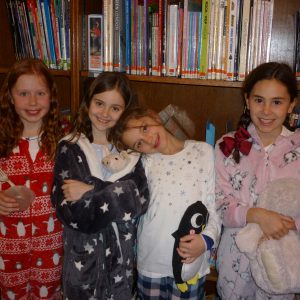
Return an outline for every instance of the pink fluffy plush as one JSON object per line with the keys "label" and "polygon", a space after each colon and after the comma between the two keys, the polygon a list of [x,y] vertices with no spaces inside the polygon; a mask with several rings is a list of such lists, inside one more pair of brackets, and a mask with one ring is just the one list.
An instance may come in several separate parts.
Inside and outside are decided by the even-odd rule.
{"label": "pink fluffy plush", "polygon": [[[269,293],[275,294],[300,293],[300,237],[298,231],[291,231],[285,236],[279,240],[267,239],[263,239],[263,234],[258,224],[250,223],[240,230],[236,237],[236,243],[239,249],[249,258],[252,275],[258,286]],[[265,190],[261,193],[258,199],[257,206],[265,208],[293,217],[297,217],[300,213],[300,180],[289,178],[275,180],[269,183]]]}

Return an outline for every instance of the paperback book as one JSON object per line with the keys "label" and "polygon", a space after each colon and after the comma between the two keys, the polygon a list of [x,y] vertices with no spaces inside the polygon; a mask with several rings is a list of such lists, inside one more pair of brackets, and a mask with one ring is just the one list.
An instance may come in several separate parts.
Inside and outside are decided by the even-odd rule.
{"label": "paperback book", "polygon": [[89,70],[94,71],[102,71],[103,69],[103,44],[102,31],[103,33],[102,27],[103,29],[102,15],[98,14],[92,14],[88,15],[88,66]]}

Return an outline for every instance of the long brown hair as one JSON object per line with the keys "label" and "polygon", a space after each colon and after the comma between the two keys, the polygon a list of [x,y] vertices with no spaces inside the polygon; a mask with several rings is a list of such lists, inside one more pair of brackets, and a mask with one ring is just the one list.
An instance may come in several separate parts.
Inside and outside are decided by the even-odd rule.
{"label": "long brown hair", "polygon": [[[247,76],[244,82],[243,89],[243,96],[249,97],[253,88],[258,81],[266,80],[275,79],[286,87],[290,96],[290,102],[293,102],[297,95],[297,83],[295,74],[289,65],[284,63],[274,62],[268,62],[261,64],[251,71]],[[241,127],[247,129],[251,122],[250,112],[245,105],[244,111],[240,118],[237,130]],[[240,155],[239,151],[235,149],[233,156],[236,163],[239,163],[240,159]]]}
{"label": "long brown hair", "polygon": [[120,94],[124,100],[125,104],[125,110],[126,110],[136,105],[138,101],[136,96],[131,89],[129,80],[126,75],[118,72],[103,72],[96,77],[89,87],[87,92],[83,98],[79,110],[75,119],[74,126],[72,132],[71,140],[76,137],[78,137],[82,133],[88,138],[90,142],[93,142],[92,125],[89,116],[89,109],[93,96],[97,94],[116,89]]}
{"label": "long brown hair", "polygon": [[22,135],[24,126],[14,107],[12,99],[12,90],[20,76],[33,74],[41,77],[48,86],[50,93],[50,107],[48,113],[43,118],[40,130],[41,137],[39,146],[43,152],[47,155],[49,159],[53,159],[55,155],[56,147],[59,140],[63,135],[63,131],[60,125],[60,114],[58,106],[57,93],[57,87],[46,65],[41,60],[35,59],[25,59],[16,62],[11,68],[6,77],[0,91],[0,157],[7,157],[17,145]]}

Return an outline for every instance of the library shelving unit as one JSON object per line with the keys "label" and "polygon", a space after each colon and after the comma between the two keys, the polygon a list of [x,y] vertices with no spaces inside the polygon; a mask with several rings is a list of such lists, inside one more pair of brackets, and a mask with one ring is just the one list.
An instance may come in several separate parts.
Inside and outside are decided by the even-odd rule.
{"label": "library shelving unit", "polygon": [[[177,105],[179,109],[184,110],[195,123],[196,131],[194,138],[203,140],[205,136],[205,126],[207,119],[216,125],[216,138],[220,137],[226,130],[226,125],[228,121],[235,127],[243,108],[243,103],[241,91],[242,83],[238,82],[192,79],[183,79],[172,77],[154,77],[129,75],[131,82],[142,103],[158,111],[170,104]],[[71,26],[71,69],[67,71],[52,71],[59,89],[61,108],[69,108],[73,114],[77,111],[82,96],[87,83],[93,80],[88,77],[88,70],[81,70],[82,44],[82,17],[87,14],[94,13],[102,13],[102,0],[70,0]],[[295,33],[296,11],[300,9],[300,0],[274,0],[274,11],[271,44],[270,60],[283,61],[292,65],[295,57]],[[5,1],[0,1],[0,85],[5,75],[15,58],[9,21]]]}

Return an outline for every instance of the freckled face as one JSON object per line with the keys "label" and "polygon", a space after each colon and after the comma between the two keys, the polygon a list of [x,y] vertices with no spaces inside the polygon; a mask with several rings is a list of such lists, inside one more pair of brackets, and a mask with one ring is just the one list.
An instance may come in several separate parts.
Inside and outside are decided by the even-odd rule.
{"label": "freckled face", "polygon": [[19,77],[11,91],[12,97],[12,102],[14,105],[16,112],[19,116],[24,125],[24,130],[28,129],[32,129],[36,128],[36,132],[37,134],[42,124],[42,120],[44,116],[48,113],[50,106],[50,91],[48,87],[43,78],[43,77],[32,74],[24,74]]}
{"label": "freckled face", "polygon": [[160,122],[151,117],[146,116],[138,119],[131,119],[127,124],[128,130],[125,131],[122,136],[122,141],[130,148],[142,153],[150,154],[153,153],[164,153],[166,142],[166,131]]}
{"label": "freckled face", "polygon": [[89,117],[91,121],[93,134],[94,138],[97,134],[105,135],[107,130],[113,127],[119,119],[125,108],[125,102],[123,98],[120,93],[116,90],[109,90],[111,91],[106,91],[102,93],[96,94],[92,98],[89,109]]}
{"label": "freckled face", "polygon": [[275,79],[263,80],[257,82],[254,86],[250,94],[248,99],[246,99],[247,106],[250,111],[251,119],[262,141],[265,146],[274,142],[281,133],[283,124],[286,118],[288,113],[291,113],[295,105],[295,101],[291,102],[289,93],[285,85]]}

